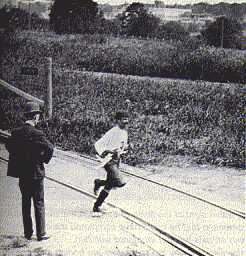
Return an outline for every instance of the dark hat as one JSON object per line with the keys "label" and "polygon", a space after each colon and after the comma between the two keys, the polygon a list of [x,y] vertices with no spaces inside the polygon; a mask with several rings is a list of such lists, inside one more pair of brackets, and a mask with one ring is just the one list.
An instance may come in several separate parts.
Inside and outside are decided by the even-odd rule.
{"label": "dark hat", "polygon": [[42,113],[42,111],[40,109],[40,105],[38,103],[34,102],[27,102],[26,107],[25,105],[25,110],[24,114],[26,115],[29,114],[33,114]]}
{"label": "dark hat", "polygon": [[128,118],[129,117],[127,112],[123,111],[120,111],[116,112],[114,116],[116,120],[125,119],[123,118]]}

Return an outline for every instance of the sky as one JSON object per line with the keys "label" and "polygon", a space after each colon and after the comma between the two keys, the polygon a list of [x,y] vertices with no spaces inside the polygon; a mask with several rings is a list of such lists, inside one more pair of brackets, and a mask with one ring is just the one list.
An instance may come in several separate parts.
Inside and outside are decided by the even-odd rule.
{"label": "sky", "polygon": [[[206,2],[210,4],[215,4],[220,2],[231,3],[243,3],[246,1],[244,0],[207,0],[170,0],[160,0],[166,4],[176,4],[174,3],[181,4],[192,4],[200,2]],[[129,4],[133,2],[151,3],[154,3],[154,0],[137,0],[131,1],[133,0],[93,0],[100,4],[104,4],[107,3],[115,5],[120,4],[127,2]]]}
{"label": "sky", "polygon": [[[244,3],[246,0],[159,0],[166,4],[171,5],[176,3],[177,4],[192,4],[202,2],[206,2],[210,4],[215,4],[220,2],[231,3]],[[117,5],[125,3],[131,4],[129,3],[136,2],[149,3],[153,4],[155,0],[93,0],[99,4],[103,4],[107,3],[113,5]],[[48,2],[52,0],[20,0],[18,1],[26,2],[30,1],[31,2]]]}

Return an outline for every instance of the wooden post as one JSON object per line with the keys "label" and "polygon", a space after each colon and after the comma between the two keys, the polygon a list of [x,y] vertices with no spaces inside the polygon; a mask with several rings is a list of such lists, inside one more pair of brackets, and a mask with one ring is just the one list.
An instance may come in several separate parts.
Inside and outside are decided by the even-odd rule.
{"label": "wooden post", "polygon": [[46,111],[47,117],[48,119],[52,118],[52,59],[53,58],[49,57],[47,59],[47,90],[46,107]]}
{"label": "wooden post", "polygon": [[221,48],[225,47],[224,46],[224,22],[225,16],[220,16],[222,17],[221,22]]}
{"label": "wooden post", "polygon": [[28,29],[30,32],[31,28],[31,4],[29,1],[28,6]]}

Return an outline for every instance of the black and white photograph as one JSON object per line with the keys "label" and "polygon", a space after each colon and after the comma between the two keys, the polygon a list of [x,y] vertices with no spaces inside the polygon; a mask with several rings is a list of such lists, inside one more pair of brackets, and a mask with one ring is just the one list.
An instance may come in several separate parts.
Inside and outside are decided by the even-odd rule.
{"label": "black and white photograph", "polygon": [[246,85],[246,0],[0,0],[0,256],[242,256],[246,255],[245,189]]}

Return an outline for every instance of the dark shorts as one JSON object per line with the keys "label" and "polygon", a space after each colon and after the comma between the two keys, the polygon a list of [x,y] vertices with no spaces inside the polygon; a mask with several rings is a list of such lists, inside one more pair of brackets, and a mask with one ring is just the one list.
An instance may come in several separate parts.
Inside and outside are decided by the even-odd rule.
{"label": "dark shorts", "polygon": [[107,173],[107,177],[105,187],[106,190],[110,190],[110,189],[122,187],[126,184],[123,180],[119,169],[119,161],[118,159],[114,159],[112,160],[104,166],[105,169]]}

